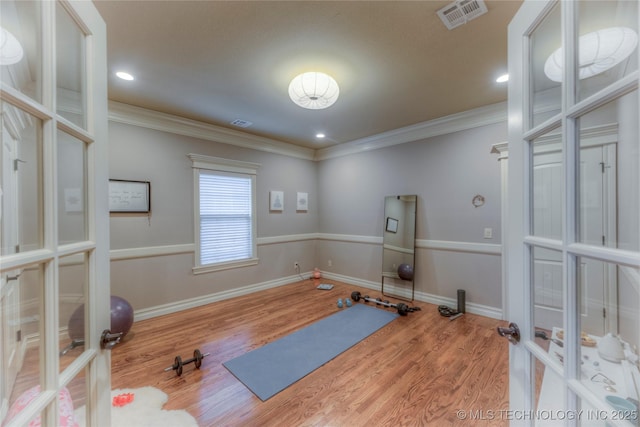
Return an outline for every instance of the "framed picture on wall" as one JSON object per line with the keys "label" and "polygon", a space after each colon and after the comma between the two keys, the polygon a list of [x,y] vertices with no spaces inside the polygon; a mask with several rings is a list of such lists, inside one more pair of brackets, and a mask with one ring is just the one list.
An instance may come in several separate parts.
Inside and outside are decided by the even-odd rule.
{"label": "framed picture on wall", "polygon": [[304,192],[297,192],[297,196],[296,200],[297,204],[297,211],[304,212],[308,210],[308,193]]}
{"label": "framed picture on wall", "polygon": [[113,213],[149,213],[151,209],[150,200],[151,193],[149,181],[134,181],[109,179],[109,211]]}
{"label": "framed picture on wall", "polygon": [[284,195],[283,191],[270,191],[270,210],[273,211],[283,211],[284,205]]}
{"label": "framed picture on wall", "polygon": [[398,220],[390,217],[387,217],[386,222],[386,231],[394,233],[396,233],[398,228]]}

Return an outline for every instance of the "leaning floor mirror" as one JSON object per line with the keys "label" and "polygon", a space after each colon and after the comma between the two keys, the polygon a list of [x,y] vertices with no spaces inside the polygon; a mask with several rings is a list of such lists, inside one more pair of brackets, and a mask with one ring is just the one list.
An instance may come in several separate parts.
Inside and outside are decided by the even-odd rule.
{"label": "leaning floor mirror", "polygon": [[382,281],[382,294],[404,300],[413,301],[414,297],[415,249],[415,236],[417,205],[417,195],[394,195],[385,197],[384,206]]}

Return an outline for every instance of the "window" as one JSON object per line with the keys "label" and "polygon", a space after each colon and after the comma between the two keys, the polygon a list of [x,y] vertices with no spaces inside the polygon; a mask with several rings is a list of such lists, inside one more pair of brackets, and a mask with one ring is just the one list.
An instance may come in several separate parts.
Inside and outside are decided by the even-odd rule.
{"label": "window", "polygon": [[258,164],[224,159],[194,154],[188,154],[193,163],[195,196],[194,215],[196,250],[194,273],[200,273],[257,264],[256,244],[255,183]]}

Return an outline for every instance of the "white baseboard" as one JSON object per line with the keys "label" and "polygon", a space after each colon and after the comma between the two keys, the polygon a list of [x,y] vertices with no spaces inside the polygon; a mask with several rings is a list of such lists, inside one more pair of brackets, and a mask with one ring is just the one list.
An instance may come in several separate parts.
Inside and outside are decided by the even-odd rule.
{"label": "white baseboard", "polygon": [[[294,275],[275,280],[258,283],[231,290],[174,302],[134,311],[134,321],[144,320],[189,309],[216,302],[260,291],[294,283],[300,280],[300,276]],[[322,277],[327,279],[341,282],[377,291],[381,288],[381,283],[333,273],[322,272]],[[466,312],[500,320],[504,317],[501,309],[470,302],[466,302]],[[415,291],[415,300],[438,305],[446,305],[456,309],[457,300],[417,291]],[[301,277],[308,277],[312,272],[305,272]]]}
{"label": "white baseboard", "polygon": [[[491,318],[500,320],[504,319],[502,310],[498,308],[470,302],[467,301],[465,305],[466,312]],[[381,287],[381,282],[367,281],[360,279],[332,273],[323,272],[323,277],[326,278],[374,290],[380,291]],[[446,305],[452,308],[457,308],[457,300],[452,298],[448,298],[422,292],[416,290],[414,298],[418,301],[439,305]]]}
{"label": "white baseboard", "polygon": [[[287,277],[265,282],[254,284],[231,290],[211,294],[174,302],[157,306],[134,311],[134,317],[135,321],[144,320],[193,308],[219,301],[241,296],[268,289],[293,283],[301,280],[298,275]],[[304,274],[306,277],[310,274],[309,272]]]}

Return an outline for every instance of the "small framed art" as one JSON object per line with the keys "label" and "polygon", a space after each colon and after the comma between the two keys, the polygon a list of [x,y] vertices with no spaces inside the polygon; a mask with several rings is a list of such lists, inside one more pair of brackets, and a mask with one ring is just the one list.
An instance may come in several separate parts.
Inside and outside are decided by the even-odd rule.
{"label": "small framed art", "polygon": [[398,220],[390,217],[387,217],[386,222],[386,231],[394,233],[396,233],[398,228]]}
{"label": "small framed art", "polygon": [[284,207],[284,195],[283,191],[270,191],[270,210],[273,211],[283,211]]}
{"label": "small framed art", "polygon": [[297,211],[301,211],[303,212],[308,210],[308,193],[304,192],[297,192],[296,202],[297,204]]}

